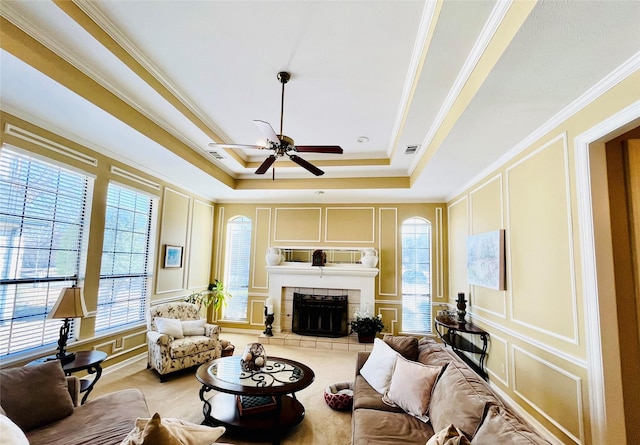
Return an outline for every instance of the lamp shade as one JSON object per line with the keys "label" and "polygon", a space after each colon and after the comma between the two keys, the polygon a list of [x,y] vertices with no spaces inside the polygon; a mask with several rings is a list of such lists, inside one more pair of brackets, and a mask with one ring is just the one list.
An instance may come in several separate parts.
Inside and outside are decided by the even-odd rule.
{"label": "lamp shade", "polygon": [[84,317],[87,316],[87,312],[81,288],[75,286],[71,287],[67,287],[62,289],[56,302],[52,309],[46,317],[50,319],[58,319]]}

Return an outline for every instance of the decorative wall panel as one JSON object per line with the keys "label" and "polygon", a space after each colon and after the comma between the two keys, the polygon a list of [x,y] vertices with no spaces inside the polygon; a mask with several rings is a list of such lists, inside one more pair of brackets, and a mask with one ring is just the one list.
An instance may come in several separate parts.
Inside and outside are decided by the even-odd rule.
{"label": "decorative wall panel", "polygon": [[512,319],[516,322],[538,331],[572,343],[577,343],[577,322],[574,265],[570,215],[570,197],[569,192],[566,141],[563,137],[558,137],[506,170],[507,186],[507,209],[508,221],[507,236],[510,254],[507,260],[510,265],[510,281],[507,285],[511,301]]}
{"label": "decorative wall panel", "polygon": [[326,222],[325,231],[325,241],[330,242],[371,243],[375,242],[375,215],[373,207],[327,207],[325,218]]}
{"label": "decorative wall panel", "polygon": [[311,207],[303,208],[275,208],[274,242],[321,242],[321,208]]}

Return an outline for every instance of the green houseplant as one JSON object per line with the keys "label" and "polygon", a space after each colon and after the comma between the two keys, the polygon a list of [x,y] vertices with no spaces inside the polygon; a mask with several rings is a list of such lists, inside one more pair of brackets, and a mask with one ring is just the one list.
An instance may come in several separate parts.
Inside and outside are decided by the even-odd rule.
{"label": "green houseplant", "polygon": [[384,328],[384,325],[382,321],[382,315],[374,316],[366,311],[362,313],[358,310],[355,311],[354,318],[350,324],[350,333],[357,333],[359,341],[362,343],[372,343],[377,333],[381,332]]}
{"label": "green houseplant", "polygon": [[216,280],[209,285],[206,291],[195,292],[185,298],[186,302],[197,304],[198,308],[213,306],[214,311],[219,310],[222,306],[227,304],[228,299],[232,298],[232,296],[225,288],[222,282]]}

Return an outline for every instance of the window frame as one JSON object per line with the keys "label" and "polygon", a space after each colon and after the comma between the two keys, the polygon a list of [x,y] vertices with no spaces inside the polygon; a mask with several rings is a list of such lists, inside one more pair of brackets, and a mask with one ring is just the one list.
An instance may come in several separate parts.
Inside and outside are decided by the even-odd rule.
{"label": "window frame", "polygon": [[[111,180],[108,185],[105,203],[105,223],[103,228],[102,237],[103,244],[101,254],[101,264],[98,279],[98,289],[95,328],[95,335],[101,335],[111,332],[130,328],[146,324],[146,318],[151,298],[156,259],[156,231],[158,208],[158,196],[135,187]],[[146,243],[145,272],[113,273],[104,274],[105,251],[107,236],[107,231],[112,229],[107,227],[109,194],[112,187],[120,188],[120,193],[128,192],[148,198],[150,208],[148,214]],[[137,298],[140,316],[136,319],[114,324],[110,321],[105,327],[100,326],[101,308],[112,307],[119,303],[110,296],[112,302],[106,302],[100,298],[105,298],[103,285],[108,280],[115,284],[114,280],[133,279],[143,278],[141,286],[145,291],[145,295],[138,299]],[[123,252],[128,255],[133,252]],[[111,320],[111,313],[107,318]],[[114,250],[116,241],[114,237]],[[121,206],[116,208],[120,210]]]}
{"label": "window frame", "polygon": [[[433,253],[433,226],[431,222],[425,218],[417,216],[413,216],[405,219],[401,225],[401,278],[400,276],[401,286],[402,316],[401,330],[403,333],[420,334],[433,334],[433,283],[432,279]],[[420,221],[420,224],[424,224],[428,232],[428,247],[420,249],[411,248],[411,250],[428,250],[428,265],[427,270],[416,268],[416,265],[425,264],[413,261],[412,265],[413,267],[405,271],[405,262],[404,260],[407,248],[404,244],[404,229],[410,221]],[[409,296],[413,296],[415,306],[420,302],[421,297],[425,297],[428,301],[428,311],[418,311],[417,314],[424,314],[429,321],[421,326],[428,329],[425,330],[416,329],[412,326],[408,327],[405,317],[408,310],[409,301],[408,303]],[[407,272],[417,274],[422,274],[425,278],[426,293],[420,294],[414,292],[420,288],[415,283],[414,277],[413,293],[405,292],[405,275]],[[411,224],[416,226],[416,223]]]}
{"label": "window frame", "polygon": [[[253,237],[254,223],[252,219],[243,215],[237,215],[227,220],[225,231],[226,236],[225,249],[224,285],[226,289],[233,297],[228,301],[227,305],[222,307],[221,312],[222,320],[227,322],[244,323],[248,322],[248,308],[251,266],[252,252],[252,241]],[[245,246],[247,251],[242,254],[247,260],[246,268],[247,272],[246,277],[246,299],[244,307],[244,318],[229,318],[228,315],[230,305],[239,312],[239,308],[236,308],[238,300],[237,289],[234,284],[235,280],[231,277],[231,270],[234,263],[233,242],[234,238],[231,232],[232,228],[232,224],[238,224],[249,225],[249,239]]]}
{"label": "window frame", "polygon": [[[46,317],[58,298],[62,288],[74,285],[83,288],[89,238],[95,176],[87,172],[64,163],[8,144],[3,144],[0,148],[0,158],[6,153],[10,153],[16,158],[27,159],[30,166],[34,163],[40,164],[43,169],[53,169],[58,171],[58,179],[64,173],[74,176],[83,183],[81,209],[77,215],[80,219],[73,249],[55,249],[54,229],[50,238],[51,245],[48,250],[49,261],[57,252],[74,251],[74,272],[57,275],[50,275],[50,267],[46,267],[46,277],[21,277],[0,276],[0,286],[17,286],[13,291],[14,297],[8,302],[15,308],[20,285],[46,286],[45,294],[36,299],[45,298],[45,308],[43,313],[34,315],[39,326],[29,329],[29,333],[39,332],[35,345],[17,349],[11,353],[11,339],[8,340],[7,353],[0,356],[3,362],[10,363],[50,350],[58,342],[61,321],[56,319],[47,319]],[[70,193],[63,193],[74,188],[59,186],[55,196],[55,210],[50,219],[41,219],[55,226],[57,221],[53,215],[59,215],[58,209],[64,209],[60,204],[60,195],[70,197]],[[73,344],[77,338],[77,324],[72,319],[68,344]],[[20,215],[9,213],[7,208],[6,218],[20,217],[20,227],[25,228],[25,203]],[[13,338],[15,315],[7,320],[12,324],[8,334]],[[21,259],[24,255],[24,241],[17,254]],[[23,334],[19,338],[28,339],[29,334]],[[7,244],[7,249],[14,249],[14,247]],[[49,215],[44,210],[41,216]],[[3,305],[8,300],[3,299]],[[69,205],[68,201],[62,205]]]}

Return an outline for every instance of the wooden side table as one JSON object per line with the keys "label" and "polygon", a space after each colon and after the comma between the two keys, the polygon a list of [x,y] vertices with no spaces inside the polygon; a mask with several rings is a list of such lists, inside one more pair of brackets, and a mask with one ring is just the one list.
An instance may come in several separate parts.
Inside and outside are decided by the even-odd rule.
{"label": "wooden side table", "polygon": [[[67,376],[75,372],[86,370],[88,374],[96,374],[92,379],[80,379],[80,392],[85,393],[81,401],[81,405],[85,403],[90,393],[101,376],[102,372],[101,364],[107,357],[107,353],[100,351],[77,351],[73,360],[62,365],[63,370]],[[27,366],[40,363],[51,360],[53,356],[51,357],[42,357],[27,364]]]}
{"label": "wooden side table", "polygon": [[[486,380],[487,376],[484,365],[488,343],[488,333],[470,322],[462,323],[438,315],[435,320],[435,326],[437,334],[445,344],[450,346],[457,355],[468,364],[481,376]],[[483,345],[481,349],[457,333],[464,333],[479,336]],[[480,355],[479,364],[476,364],[459,351],[465,351]]]}

